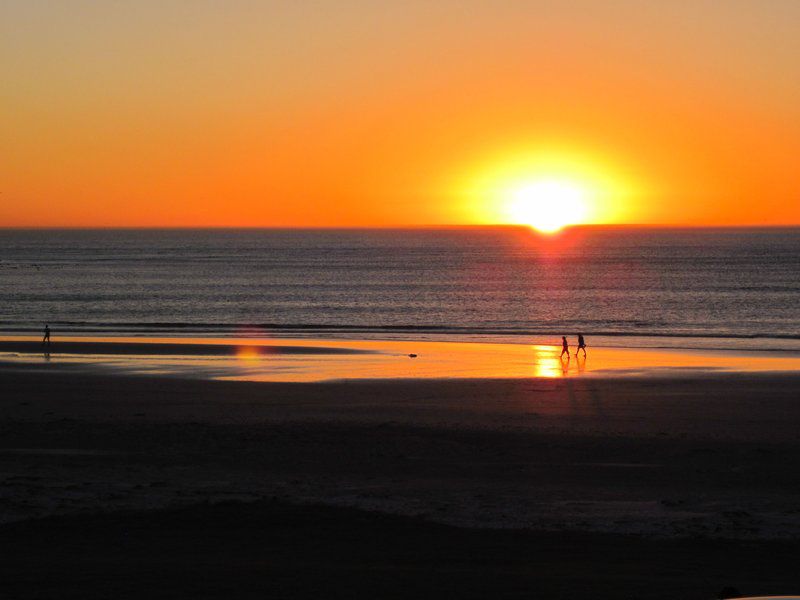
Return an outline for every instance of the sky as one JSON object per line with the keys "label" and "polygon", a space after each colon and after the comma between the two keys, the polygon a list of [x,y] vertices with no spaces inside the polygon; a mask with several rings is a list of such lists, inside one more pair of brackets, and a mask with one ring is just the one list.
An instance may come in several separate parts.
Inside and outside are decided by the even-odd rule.
{"label": "sky", "polygon": [[[793,0],[593,1],[360,1],[136,0],[0,0],[0,226],[180,226],[325,227],[503,223],[536,220],[540,209],[565,222],[701,225],[800,225],[800,3]],[[580,195],[580,211],[562,194],[539,196],[530,190],[566,190]]]}

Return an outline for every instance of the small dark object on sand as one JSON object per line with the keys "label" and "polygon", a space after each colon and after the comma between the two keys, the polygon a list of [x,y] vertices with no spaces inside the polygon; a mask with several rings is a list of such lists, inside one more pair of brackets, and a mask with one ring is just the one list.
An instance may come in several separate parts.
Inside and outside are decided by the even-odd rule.
{"label": "small dark object on sand", "polygon": [[412,353],[407,355],[411,358],[416,358],[417,356],[417,354]]}

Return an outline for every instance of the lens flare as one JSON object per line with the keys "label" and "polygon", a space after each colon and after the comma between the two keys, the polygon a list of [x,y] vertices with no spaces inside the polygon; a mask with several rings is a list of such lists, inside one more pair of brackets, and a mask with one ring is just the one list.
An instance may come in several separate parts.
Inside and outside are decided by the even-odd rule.
{"label": "lens flare", "polygon": [[237,358],[242,361],[253,361],[258,360],[261,355],[260,347],[253,345],[242,345],[237,348],[236,353]]}

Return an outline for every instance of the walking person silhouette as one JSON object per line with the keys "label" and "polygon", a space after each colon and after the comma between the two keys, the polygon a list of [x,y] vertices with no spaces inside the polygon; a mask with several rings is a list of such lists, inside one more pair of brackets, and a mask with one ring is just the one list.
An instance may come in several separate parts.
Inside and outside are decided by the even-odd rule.
{"label": "walking person silhouette", "polygon": [[583,350],[584,354],[584,358],[586,358],[586,346],[584,338],[582,334],[578,334],[578,349],[576,352],[576,358],[578,355],[579,350]]}
{"label": "walking person silhouette", "polygon": [[51,336],[49,325],[50,324],[46,324],[44,331],[44,334],[42,342],[43,347],[45,344],[48,348],[50,347],[51,339],[50,340]]}
{"label": "walking person silhouette", "polygon": [[565,336],[562,336],[562,351],[560,357],[561,358],[563,358],[564,354],[566,353],[568,359],[570,355],[568,342]]}

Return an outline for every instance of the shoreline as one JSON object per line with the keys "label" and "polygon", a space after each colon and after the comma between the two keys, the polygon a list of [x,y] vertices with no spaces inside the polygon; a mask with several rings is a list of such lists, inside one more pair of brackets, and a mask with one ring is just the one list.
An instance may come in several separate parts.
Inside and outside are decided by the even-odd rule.
{"label": "shoreline", "polygon": [[[129,328],[121,325],[107,328],[87,329],[66,327],[57,329],[57,339],[79,341],[103,340],[116,341],[124,340],[134,343],[150,343],[157,340],[170,340],[176,343],[192,343],[196,340],[216,344],[262,343],[266,340],[294,341],[309,340],[391,342],[409,342],[470,343],[560,346],[561,333],[533,330],[462,329],[446,327],[400,327],[394,328],[347,326],[318,327],[314,326],[232,326],[228,329],[201,326],[197,327]],[[584,330],[584,336],[591,340],[593,347],[614,348],[661,349],[793,353],[800,355],[800,334],[757,333],[753,334],[680,332],[617,332]],[[26,341],[41,341],[42,329],[38,328],[0,328],[0,342]]]}
{"label": "shoreline", "polygon": [[265,354],[369,354],[370,350],[354,348],[315,346],[261,344],[248,341],[232,342],[225,341],[198,343],[190,339],[178,341],[149,340],[130,341],[132,340],[119,341],[109,338],[87,339],[68,338],[64,340],[58,340],[44,346],[41,341],[0,339],[0,355],[10,353],[32,355],[52,354],[126,356],[130,355],[147,356],[235,356],[241,353],[243,349],[254,348]]}
{"label": "shoreline", "polygon": [[192,338],[73,338],[58,338],[46,347],[37,339],[0,338],[0,362],[8,367],[81,371],[125,375],[158,375],[185,378],[286,382],[311,382],[345,380],[444,379],[523,379],[669,377],[723,373],[800,373],[800,353],[794,352],[657,348],[614,348],[589,346],[588,355],[561,356],[559,346],[481,342],[449,342],[422,340],[379,340],[287,338],[242,339]]}

